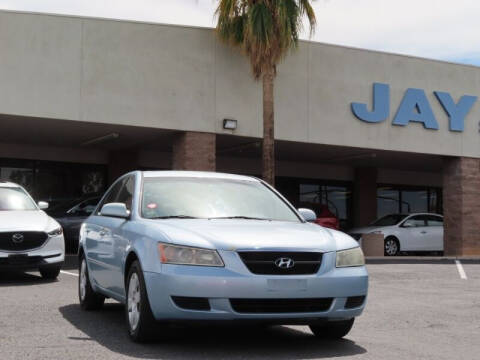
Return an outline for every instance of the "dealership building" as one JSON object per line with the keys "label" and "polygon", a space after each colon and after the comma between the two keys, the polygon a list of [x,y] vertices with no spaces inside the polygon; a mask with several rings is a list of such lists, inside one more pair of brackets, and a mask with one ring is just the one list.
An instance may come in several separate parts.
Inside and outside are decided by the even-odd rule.
{"label": "dealership building", "polygon": [[[102,192],[119,175],[134,169],[179,169],[208,170],[261,176],[262,86],[252,78],[247,58],[218,40],[213,29],[78,17],[0,11],[0,178],[17,182],[28,188],[36,199],[57,203]],[[343,229],[367,224],[385,213],[432,212],[445,214],[445,252],[449,255],[480,255],[480,100],[480,68],[470,66],[311,42],[301,41],[299,47],[279,66],[275,89],[276,187],[295,205],[320,211],[326,206],[339,218]],[[225,119],[233,120],[234,129],[226,128]]]}

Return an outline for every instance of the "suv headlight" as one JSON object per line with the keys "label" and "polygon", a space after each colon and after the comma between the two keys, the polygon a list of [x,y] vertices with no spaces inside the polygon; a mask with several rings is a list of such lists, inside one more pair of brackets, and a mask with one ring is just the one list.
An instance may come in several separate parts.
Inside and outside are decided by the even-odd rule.
{"label": "suv headlight", "polygon": [[171,245],[172,244],[159,243],[158,246],[160,261],[167,264],[189,265],[223,267],[224,264],[218,253],[214,250],[197,248],[185,246]]}
{"label": "suv headlight", "polygon": [[61,226],[52,230],[47,233],[50,236],[48,237],[53,237],[62,235],[63,234],[63,230]]}
{"label": "suv headlight", "polygon": [[363,252],[360,247],[356,247],[348,250],[337,251],[336,256],[336,268],[345,267],[350,267],[361,266],[365,265],[365,261]]}

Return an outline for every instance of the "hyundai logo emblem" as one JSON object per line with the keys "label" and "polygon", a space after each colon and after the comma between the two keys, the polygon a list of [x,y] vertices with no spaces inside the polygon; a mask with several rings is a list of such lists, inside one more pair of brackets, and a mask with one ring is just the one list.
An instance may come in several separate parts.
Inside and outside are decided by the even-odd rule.
{"label": "hyundai logo emblem", "polygon": [[293,268],[295,264],[293,260],[290,258],[283,257],[275,260],[275,265],[278,267],[282,269],[286,269]]}
{"label": "hyundai logo emblem", "polygon": [[20,233],[16,233],[12,235],[12,241],[16,244],[22,243],[24,241],[24,237],[23,234]]}

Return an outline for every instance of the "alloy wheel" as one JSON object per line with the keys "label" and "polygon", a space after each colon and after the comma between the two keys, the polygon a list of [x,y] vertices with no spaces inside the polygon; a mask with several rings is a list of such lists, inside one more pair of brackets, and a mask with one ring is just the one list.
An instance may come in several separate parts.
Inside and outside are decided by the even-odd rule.
{"label": "alloy wheel", "polygon": [[392,239],[389,239],[385,241],[385,251],[387,254],[388,255],[393,256],[391,255],[396,255],[398,251],[398,245],[396,241]]}
{"label": "alloy wheel", "polygon": [[86,263],[85,259],[83,259],[81,264],[80,271],[80,280],[79,278],[80,285],[79,283],[80,297],[83,302],[85,300],[86,292],[87,280],[86,267]]}
{"label": "alloy wheel", "polygon": [[129,282],[128,291],[128,297],[127,301],[128,313],[129,324],[132,330],[135,330],[139,324],[140,316],[141,297],[140,290],[140,285],[138,277],[136,273],[133,273],[130,278]]}

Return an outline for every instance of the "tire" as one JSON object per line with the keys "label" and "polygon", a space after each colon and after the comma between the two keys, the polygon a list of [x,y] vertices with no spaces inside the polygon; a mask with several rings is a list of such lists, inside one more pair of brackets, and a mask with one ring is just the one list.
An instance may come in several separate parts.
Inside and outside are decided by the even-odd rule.
{"label": "tire", "polygon": [[78,293],[79,297],[80,305],[82,309],[88,311],[95,310],[99,310],[104,305],[105,297],[95,292],[92,287],[90,282],[88,270],[85,257],[81,255],[80,260],[80,267],[78,285]]}
{"label": "tire", "polygon": [[134,261],[129,270],[126,282],[126,300],[125,313],[128,330],[129,335],[134,342],[146,342],[154,339],[155,331],[157,326],[156,321],[151,310],[150,304],[148,299],[143,272],[138,261]]}
{"label": "tire", "polygon": [[53,280],[55,280],[58,276],[60,272],[61,267],[59,266],[55,266],[57,267],[50,267],[40,268],[39,271],[41,275],[44,279]]}
{"label": "tire", "polygon": [[387,237],[384,242],[384,252],[385,256],[394,256],[399,255],[400,251],[400,245],[398,240],[394,237]]}
{"label": "tire", "polygon": [[317,325],[311,325],[309,326],[312,332],[317,338],[328,339],[340,339],[347,335],[351,329],[354,323],[354,318],[348,320],[327,322],[328,323]]}

